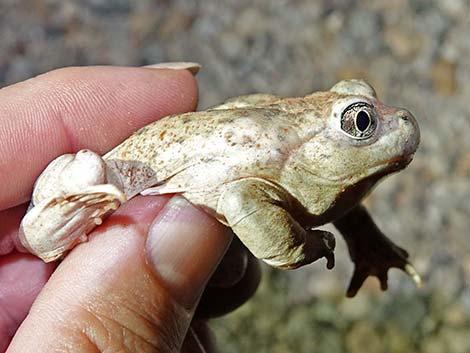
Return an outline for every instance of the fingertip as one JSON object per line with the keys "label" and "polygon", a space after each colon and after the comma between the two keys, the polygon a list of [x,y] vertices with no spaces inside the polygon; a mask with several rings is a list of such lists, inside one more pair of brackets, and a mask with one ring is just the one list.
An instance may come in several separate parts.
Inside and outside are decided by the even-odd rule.
{"label": "fingertip", "polygon": [[[188,112],[196,109],[198,100],[198,90],[197,81],[188,70],[161,69],[153,69],[142,67],[99,66],[69,67],[57,69],[29,80],[33,91],[38,89],[38,97],[43,96],[50,101],[51,96],[54,101],[49,104],[46,103],[38,106],[44,110],[41,115],[46,116],[56,115],[55,118],[60,118],[68,131],[72,150],[76,150],[86,147],[104,152],[110,148],[111,139],[118,142],[137,129],[151,122],[168,115]],[[100,140],[92,137],[105,137],[99,145]],[[111,133],[120,135],[114,137]]]}
{"label": "fingertip", "polygon": [[161,62],[159,63],[143,66],[146,68],[166,69],[181,70],[186,70],[190,72],[195,77],[200,70],[202,66],[198,63],[194,62]]}
{"label": "fingertip", "polygon": [[193,71],[186,69],[177,69],[154,66],[146,66],[138,68],[140,70],[144,70],[148,74],[153,75],[159,78],[163,75],[168,78],[168,87],[171,91],[178,92],[178,94],[175,98],[175,102],[172,102],[174,111],[183,113],[184,112],[196,110],[198,102],[199,91],[198,84]]}

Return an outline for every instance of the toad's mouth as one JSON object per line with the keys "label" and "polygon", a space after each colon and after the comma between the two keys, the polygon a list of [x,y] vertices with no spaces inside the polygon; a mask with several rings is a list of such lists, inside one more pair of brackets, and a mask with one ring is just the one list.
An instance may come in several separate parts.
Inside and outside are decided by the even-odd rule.
{"label": "toad's mouth", "polygon": [[[415,153],[411,153],[406,155],[395,157],[380,163],[373,167],[369,168],[370,174],[366,179],[373,180],[377,181],[383,177],[400,171],[407,167],[413,159]],[[373,172],[374,168],[377,171]]]}
{"label": "toad's mouth", "polygon": [[382,172],[386,174],[393,173],[399,171],[403,169],[409,165],[413,159],[415,153],[411,153],[409,154],[393,158],[382,164],[383,165],[385,166],[384,170],[380,172]]}
{"label": "toad's mouth", "polygon": [[317,183],[323,185],[345,185],[350,184],[352,185],[356,183],[358,179],[373,179],[377,180],[386,175],[397,172],[405,168],[413,159],[415,153],[410,153],[380,161],[372,165],[363,172],[361,177],[357,179],[355,173],[341,175],[334,177],[328,177],[322,176],[314,172],[310,168],[305,165],[299,164],[302,168],[317,179]]}

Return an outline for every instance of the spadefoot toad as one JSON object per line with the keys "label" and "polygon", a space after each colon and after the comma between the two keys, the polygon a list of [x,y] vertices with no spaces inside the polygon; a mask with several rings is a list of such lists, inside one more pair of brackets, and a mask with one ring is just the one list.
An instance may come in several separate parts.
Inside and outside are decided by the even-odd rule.
{"label": "spadefoot toad", "polygon": [[374,89],[362,80],[340,81],[328,91],[316,92],[301,98],[281,98],[273,95],[259,94],[238,97],[204,111],[169,116],[144,127],[102,157],[89,150],[61,156],[52,162],[39,177],[33,193],[32,206],[22,222],[20,238],[25,247],[45,261],[54,261],[78,243],[86,241],[89,232],[122,203],[136,195],[180,194],[231,228],[253,254],[272,266],[293,269],[325,257],[328,269],[334,266],[335,239],[332,233],[315,228],[332,221],[345,238],[356,268],[348,292],[353,297],[369,274],[377,276],[385,290],[388,268],[396,267],[406,271],[417,284],[421,279],[408,261],[408,254],[383,235],[360,202],[380,179],[407,166],[419,144],[419,129],[415,119],[409,111],[384,105],[378,100]]}

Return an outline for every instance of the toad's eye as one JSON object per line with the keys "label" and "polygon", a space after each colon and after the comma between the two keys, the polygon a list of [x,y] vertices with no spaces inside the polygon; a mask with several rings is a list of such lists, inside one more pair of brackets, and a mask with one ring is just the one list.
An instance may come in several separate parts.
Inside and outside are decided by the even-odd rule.
{"label": "toad's eye", "polygon": [[349,136],[356,139],[366,139],[372,136],[377,126],[377,120],[375,111],[370,104],[362,102],[358,102],[347,107],[343,112],[341,116],[341,129]]}

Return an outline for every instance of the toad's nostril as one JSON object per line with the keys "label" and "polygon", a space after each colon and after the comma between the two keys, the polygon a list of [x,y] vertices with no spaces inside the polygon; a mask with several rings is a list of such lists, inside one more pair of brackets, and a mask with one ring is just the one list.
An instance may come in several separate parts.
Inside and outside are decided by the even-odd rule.
{"label": "toad's nostril", "polygon": [[404,109],[403,109],[398,112],[399,119],[400,117],[402,120],[407,122],[413,120],[412,115],[408,110]]}
{"label": "toad's nostril", "polygon": [[415,118],[411,112],[405,109],[399,109],[395,116],[399,121],[403,127],[403,131],[408,131],[409,135],[406,144],[406,148],[409,153],[414,153],[419,145],[420,135],[419,127],[417,122]]}
{"label": "toad's nostril", "polygon": [[405,111],[401,111],[399,112],[399,116],[402,120],[407,121],[411,120],[410,119],[410,118],[409,114]]}

